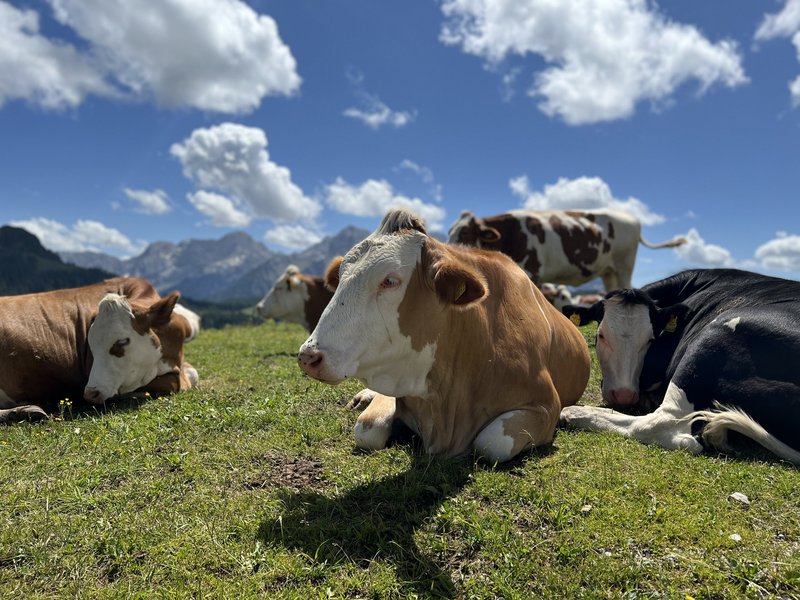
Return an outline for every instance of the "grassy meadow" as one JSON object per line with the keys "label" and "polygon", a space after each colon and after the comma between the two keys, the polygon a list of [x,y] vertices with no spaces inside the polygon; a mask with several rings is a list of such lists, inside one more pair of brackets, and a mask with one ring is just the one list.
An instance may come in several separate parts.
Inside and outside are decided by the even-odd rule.
{"label": "grassy meadow", "polygon": [[[132,401],[81,414],[77,405],[62,404],[63,419],[0,428],[0,598],[650,598],[800,598],[800,470],[760,453],[731,457],[668,452],[610,435],[558,430],[553,446],[536,450],[498,468],[468,457],[458,460],[427,456],[409,439],[376,453],[361,453],[353,447],[352,428],[357,414],[344,406],[360,385],[324,386],[304,376],[296,366],[295,353],[307,334],[298,326],[269,323],[205,331],[187,347],[187,357],[201,374],[201,387],[169,398]],[[584,402],[596,403],[600,392],[596,366]],[[728,498],[733,491],[747,495],[749,506]]]}

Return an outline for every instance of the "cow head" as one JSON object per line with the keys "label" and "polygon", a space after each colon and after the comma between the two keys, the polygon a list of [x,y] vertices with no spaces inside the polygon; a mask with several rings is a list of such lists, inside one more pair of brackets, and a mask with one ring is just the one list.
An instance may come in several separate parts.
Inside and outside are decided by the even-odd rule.
{"label": "cow head", "polygon": [[294,265],[289,265],[281,276],[277,279],[272,287],[256,306],[256,310],[260,316],[266,319],[284,320],[305,325],[305,315],[304,310],[305,302],[310,298],[306,283],[302,280],[300,270]]}
{"label": "cow head", "polygon": [[448,243],[459,243],[467,245],[480,247],[484,244],[489,244],[498,242],[501,238],[500,232],[496,229],[486,224],[484,220],[477,217],[469,211],[463,211],[458,219],[450,228],[448,234]]}
{"label": "cow head", "polygon": [[557,310],[561,311],[564,307],[573,303],[573,298],[569,290],[566,285],[560,284],[545,283],[540,286],[540,290],[544,296],[550,303],[554,305]]}
{"label": "cow head", "polygon": [[[124,296],[109,293],[99,303],[97,315],[89,329],[88,340],[93,359],[92,367],[84,394],[86,400],[95,404],[101,404],[111,397],[136,390],[159,376],[180,368],[180,356],[176,365],[164,359],[162,341],[155,329],[163,335],[173,332],[164,331],[170,323],[174,308],[180,296],[176,291],[167,297],[159,300],[146,307],[131,304]],[[180,320],[178,336],[180,344],[191,335],[191,326],[185,318],[175,315]]]}
{"label": "cow head", "polygon": [[433,365],[438,335],[437,327],[445,310],[463,310],[487,294],[486,282],[478,272],[449,258],[447,247],[426,235],[424,226],[418,218],[405,211],[394,211],[386,215],[377,231],[350,250],[345,257],[329,266],[326,281],[335,291],[317,326],[300,350],[298,358],[301,368],[312,377],[333,384],[355,376],[371,389],[392,396],[425,396],[427,392],[427,376]]}
{"label": "cow head", "polygon": [[562,312],[577,324],[583,325],[595,320],[599,323],[596,340],[596,350],[603,377],[602,394],[604,402],[611,406],[628,406],[636,404],[639,399],[639,380],[647,353],[651,345],[663,334],[673,334],[687,314],[688,306],[680,304],[660,309],[645,291],[637,289],[623,289],[610,292],[604,299],[590,306],[580,306],[570,305],[563,308]]}

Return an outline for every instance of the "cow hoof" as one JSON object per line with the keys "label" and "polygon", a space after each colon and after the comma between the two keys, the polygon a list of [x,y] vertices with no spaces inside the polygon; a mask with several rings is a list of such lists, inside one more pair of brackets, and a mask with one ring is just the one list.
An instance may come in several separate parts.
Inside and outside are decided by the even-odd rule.
{"label": "cow hoof", "polygon": [[355,410],[363,410],[367,408],[377,394],[377,393],[369,389],[363,389],[354,396],[346,406],[348,409]]}
{"label": "cow hoof", "polygon": [[49,419],[49,414],[39,407],[34,405],[26,405],[13,409],[14,420],[21,421],[37,422]]}

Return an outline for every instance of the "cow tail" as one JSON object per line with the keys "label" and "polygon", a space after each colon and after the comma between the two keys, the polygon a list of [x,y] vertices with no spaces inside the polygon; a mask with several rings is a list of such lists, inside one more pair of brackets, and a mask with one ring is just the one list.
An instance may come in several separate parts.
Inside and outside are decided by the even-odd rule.
{"label": "cow tail", "polygon": [[699,411],[690,415],[691,422],[700,421],[707,421],[702,433],[703,440],[710,446],[722,451],[729,451],[730,447],[727,442],[727,434],[729,430],[735,431],[753,440],[775,455],[796,465],[800,465],[800,452],[782,442],[767,431],[751,417],[738,408],[719,406],[720,411]]}
{"label": "cow tail", "polygon": [[678,236],[668,241],[658,244],[653,244],[644,239],[640,233],[639,239],[640,243],[649,248],[654,249],[670,248],[679,246],[685,244],[688,240],[683,236]]}

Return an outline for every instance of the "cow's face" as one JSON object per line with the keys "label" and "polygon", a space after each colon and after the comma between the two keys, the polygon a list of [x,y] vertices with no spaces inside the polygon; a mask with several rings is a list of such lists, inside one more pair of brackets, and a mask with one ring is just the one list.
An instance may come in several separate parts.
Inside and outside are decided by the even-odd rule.
{"label": "cow's face", "polygon": [[300,277],[297,267],[290,265],[282,275],[277,279],[272,288],[256,306],[256,310],[262,318],[283,319],[293,322],[304,323],[304,307],[309,298],[308,286]]}
{"label": "cow's face", "polygon": [[500,233],[494,228],[487,225],[484,220],[476,217],[470,211],[463,211],[459,218],[450,228],[448,232],[448,243],[458,243],[466,245],[479,247],[484,244],[494,243],[499,241],[501,237]]}
{"label": "cow's face", "polygon": [[311,376],[328,383],[337,383],[351,376],[361,380],[371,389],[392,396],[424,396],[427,392],[426,377],[433,365],[436,348],[435,322],[430,322],[424,336],[420,336],[415,318],[424,320],[423,312],[428,308],[440,309],[440,302],[462,305],[479,299],[486,293],[480,282],[459,278],[461,273],[456,267],[445,272],[440,263],[433,264],[426,246],[437,243],[426,236],[420,222],[404,211],[388,214],[378,231],[352,249],[339,264],[338,269],[332,264],[328,270],[326,284],[336,289],[316,328],[301,348],[298,359],[302,369]]}
{"label": "cow's face", "polygon": [[575,320],[578,316],[582,325],[592,320],[599,321],[596,340],[596,353],[603,375],[602,396],[605,403],[612,406],[629,406],[639,402],[639,380],[647,353],[651,345],[664,330],[670,331],[671,323],[676,323],[679,315],[684,316],[686,307],[682,305],[666,308],[658,308],[650,297],[642,290],[626,289],[609,293],[605,299],[589,307],[569,306],[563,308],[563,313]]}
{"label": "cow's face", "polygon": [[87,401],[99,404],[116,395],[133,391],[150,382],[158,376],[173,371],[176,367],[163,360],[160,339],[151,329],[168,324],[179,296],[176,292],[146,308],[140,307],[133,308],[126,298],[117,294],[107,294],[99,303],[97,315],[88,332],[89,347],[92,353],[93,361],[84,396]]}

